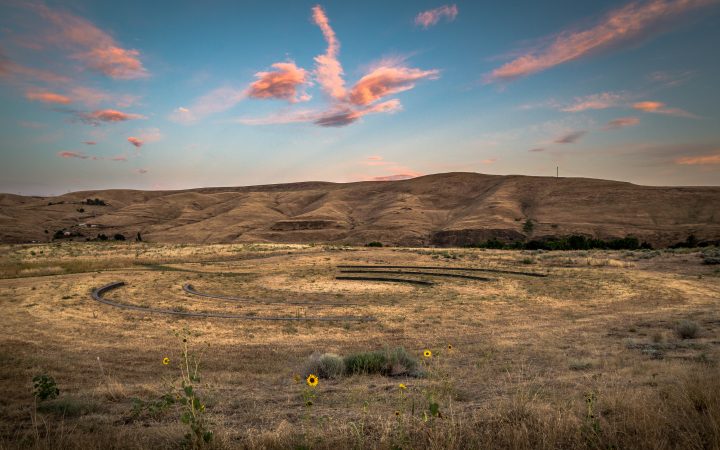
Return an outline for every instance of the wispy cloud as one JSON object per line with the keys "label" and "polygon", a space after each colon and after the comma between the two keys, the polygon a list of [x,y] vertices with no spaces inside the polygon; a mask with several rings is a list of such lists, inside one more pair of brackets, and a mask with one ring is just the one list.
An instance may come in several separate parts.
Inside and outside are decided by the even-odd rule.
{"label": "wispy cloud", "polygon": [[314,23],[319,26],[328,45],[326,52],[315,57],[316,67],[315,73],[318,81],[327,94],[336,99],[342,99],[346,94],[344,85],[343,74],[343,70],[338,58],[340,43],[329,23],[329,19],[321,6],[317,5],[312,10]]}
{"label": "wispy cloud", "polygon": [[90,157],[89,156],[85,154],[80,152],[68,151],[60,151],[56,154],[61,158],[69,159],[72,158],[83,159],[87,159]]}
{"label": "wispy cloud", "polygon": [[70,57],[81,62],[88,68],[115,79],[133,79],[145,77],[149,75],[147,71],[140,60],[139,50],[122,48],[107,32],[100,29],[87,20],[65,11],[55,10],[43,4],[32,3],[27,5],[47,22],[45,41],[71,51]]}
{"label": "wispy cloud", "polygon": [[581,138],[588,132],[584,130],[574,131],[570,133],[564,135],[557,138],[554,142],[560,144],[568,144],[577,142]]}
{"label": "wispy cloud", "polygon": [[68,104],[72,102],[70,98],[64,95],[48,91],[31,90],[27,91],[25,95],[28,100],[35,101],[39,101],[44,103],[61,104]]}
{"label": "wispy cloud", "polygon": [[137,168],[136,170],[135,168],[135,173],[140,174],[144,174],[148,173],[148,170],[143,168]]}
{"label": "wispy cloud", "polygon": [[310,98],[306,93],[298,91],[298,88],[308,82],[307,72],[303,69],[296,66],[294,62],[282,62],[271,65],[277,70],[266,72],[259,72],[254,75],[259,79],[250,85],[247,95],[253,98],[264,99],[268,99],[272,98],[286,100],[292,103],[299,101],[308,101]]}
{"label": "wispy cloud", "polygon": [[603,128],[603,130],[611,130],[623,128],[631,126],[635,126],[640,123],[640,119],[636,117],[623,117],[621,118],[613,119],[606,124]]}
{"label": "wispy cloud", "polygon": [[61,84],[68,83],[72,80],[69,77],[46,70],[31,68],[18,63],[12,60],[0,49],[0,78],[6,79],[16,83],[26,83],[29,81],[37,81],[54,84]]}
{"label": "wispy cloud", "polygon": [[352,103],[358,105],[367,105],[383,97],[412,89],[415,85],[416,81],[426,78],[436,78],[439,72],[436,70],[423,70],[399,66],[382,66],[373,70],[368,74],[364,76],[354,85],[349,94],[349,98]]}
{"label": "wispy cloud", "polygon": [[127,138],[127,141],[135,147],[138,148],[142,147],[143,143],[144,142],[140,139],[132,136]]}
{"label": "wispy cloud", "polygon": [[542,152],[546,150],[543,148],[534,148],[527,150],[530,152]]}
{"label": "wispy cloud", "polygon": [[599,110],[622,106],[626,101],[627,96],[624,94],[612,92],[605,92],[603,93],[593,94],[582,97],[576,97],[573,103],[569,105],[559,108],[563,111],[568,112],[580,112],[588,110]]}
{"label": "wispy cloud", "polygon": [[238,89],[231,87],[222,87],[213,90],[199,98],[191,105],[187,107],[182,106],[177,108],[170,116],[170,120],[182,123],[193,123],[209,115],[227,111],[243,100],[246,96],[246,90]]}
{"label": "wispy cloud", "polygon": [[633,109],[634,109],[648,113],[653,113],[690,118],[698,118],[695,115],[679,108],[669,108],[664,103],[656,101],[645,101],[632,104]]}
{"label": "wispy cloud", "polygon": [[694,156],[690,156],[677,158],[674,162],[680,165],[711,165],[720,164],[720,152],[714,154],[708,155]]}
{"label": "wispy cloud", "polygon": [[658,31],[657,24],[661,22],[667,22],[666,30],[670,29],[680,15],[692,9],[712,3],[714,0],[652,0],[644,3],[634,2],[610,12],[595,26],[582,30],[563,31],[556,36],[550,44],[523,54],[494,70],[486,78],[486,82],[507,81],[549,69],[555,66],[584,57],[594,52],[634,40]]}
{"label": "wispy cloud", "polygon": [[437,24],[440,20],[444,18],[449,22],[454,21],[458,14],[458,10],[457,6],[453,4],[454,5],[444,5],[440,7],[422,12],[417,15],[415,19],[415,24],[426,29]]}
{"label": "wispy cloud", "polygon": [[88,145],[97,145],[97,142],[95,141],[84,141],[83,144]]}
{"label": "wispy cloud", "polygon": [[80,120],[93,125],[98,125],[103,122],[109,123],[140,119],[144,119],[145,116],[138,114],[121,112],[121,111],[110,109],[105,109],[103,110],[98,110],[91,112],[83,113],[79,113]]}

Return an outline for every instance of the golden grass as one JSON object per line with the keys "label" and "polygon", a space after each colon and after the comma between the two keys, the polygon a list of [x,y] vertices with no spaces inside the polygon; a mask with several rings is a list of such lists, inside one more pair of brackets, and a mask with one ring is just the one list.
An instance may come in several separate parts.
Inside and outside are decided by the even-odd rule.
{"label": "golden grass", "polygon": [[[568,448],[720,448],[720,380],[717,363],[720,358],[720,273],[690,252],[658,252],[651,257],[642,252],[518,252],[469,249],[345,248],[315,246],[167,245],[124,243],[0,246],[0,286],[4,331],[0,339],[0,448],[177,448],[185,431],[173,409],[156,417],[132,418],[132,398],[151,399],[161,396],[173,368],[160,363],[165,356],[178,361],[178,344],[172,331],[188,328],[198,333],[192,347],[203,351],[202,381],[217,448]],[[425,378],[366,375],[320,380],[312,408],[304,406],[302,388],[293,379],[315,352],[343,354],[401,346],[419,358],[426,347],[434,352]],[[475,266],[550,272],[548,279],[488,273],[493,282],[435,278],[432,288],[335,280],[336,264],[385,264]],[[116,280],[126,280],[129,285],[107,294],[110,299],[147,307],[269,315],[374,315],[378,321],[366,323],[263,322],[214,319],[186,319],[119,310],[90,300],[89,289]],[[193,297],[181,291],[185,281],[205,292],[275,301],[294,300],[317,302],[317,307],[254,303],[244,304]],[[62,392],[59,399],[35,406],[30,379],[41,372],[54,376]],[[684,319],[695,321],[701,329],[696,339],[679,339],[674,328]],[[431,396],[443,416],[424,418]],[[345,302],[359,306],[319,306]],[[409,386],[401,398],[398,383]],[[534,259],[532,266],[521,262],[528,256]],[[589,412],[586,397],[594,399]],[[587,264],[590,259],[608,264]]]}

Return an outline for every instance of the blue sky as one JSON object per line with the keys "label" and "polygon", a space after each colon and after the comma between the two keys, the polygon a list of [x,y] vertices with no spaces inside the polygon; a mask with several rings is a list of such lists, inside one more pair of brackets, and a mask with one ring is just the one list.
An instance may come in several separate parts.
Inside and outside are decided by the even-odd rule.
{"label": "blue sky", "polygon": [[716,55],[720,39],[718,1],[706,0],[657,0],[634,2],[489,2],[280,2],[103,2],[75,1],[39,3],[9,0],[0,2],[0,191],[41,195],[100,188],[170,189],[315,180],[344,181],[399,179],[439,172],[466,171],[496,174],[554,175],[557,165],[562,175],[612,179],[651,185],[718,185],[720,180],[720,134],[719,130],[720,63]]}

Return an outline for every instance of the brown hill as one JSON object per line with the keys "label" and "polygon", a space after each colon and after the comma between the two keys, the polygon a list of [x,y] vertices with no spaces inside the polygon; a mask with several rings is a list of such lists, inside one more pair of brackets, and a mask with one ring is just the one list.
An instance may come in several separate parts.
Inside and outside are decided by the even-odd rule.
{"label": "brown hill", "polygon": [[[592,179],[486,175],[474,173],[444,173],[401,181],[341,183],[314,182],[227,188],[204,188],[176,191],[111,190],[76,192],[54,197],[27,197],[0,193],[0,241],[8,242],[48,241],[57,230],[65,230],[78,239],[121,233],[132,239],[140,231],[145,241],[203,243],[254,242],[329,242],[363,244],[373,241],[399,245],[466,245],[496,237],[505,241],[545,238],[581,234],[605,239],[633,235],[658,247],[684,241],[691,233],[701,240],[720,240],[720,187],[650,187],[621,182]],[[524,233],[523,225],[528,218],[536,223],[531,233]],[[83,202],[88,198],[103,200],[107,205],[88,205]]]}

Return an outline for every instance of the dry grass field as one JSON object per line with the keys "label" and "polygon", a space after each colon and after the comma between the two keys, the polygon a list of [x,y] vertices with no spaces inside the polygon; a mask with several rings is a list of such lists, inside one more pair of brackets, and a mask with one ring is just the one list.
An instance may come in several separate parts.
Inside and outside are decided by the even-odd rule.
{"label": "dry grass field", "polygon": [[[654,448],[720,449],[720,273],[715,265],[704,265],[696,250],[654,251],[525,252],[466,249],[364,248],[314,245],[183,245],[104,242],[1,246],[0,251],[0,298],[3,314],[0,342],[0,448],[178,448],[194,444],[184,437],[193,424],[202,432],[212,431],[209,448],[443,448]],[[485,277],[490,281],[408,274],[402,278],[434,281],[432,286],[370,281],[337,280],[339,266],[372,264],[487,268],[547,274],[547,278],[495,272],[455,272]],[[320,379],[316,387],[307,386],[305,377],[317,368],[319,355],[392,354],[401,346],[419,365],[415,371],[405,370],[412,364],[394,364],[390,373],[355,373]],[[112,301],[149,309],[241,315],[243,319],[191,318],[116,308],[91,299],[90,290],[114,281],[128,283],[105,294]],[[43,401],[33,395],[33,376],[51,375],[61,393]],[[247,298],[245,302],[191,296],[181,289],[186,282],[203,293]],[[184,345],[199,362],[199,375],[188,379],[183,356]],[[374,318],[367,321],[317,321],[300,319],[340,316]],[[187,425],[182,421],[187,398],[197,402]],[[181,373],[193,387],[191,395],[181,389]],[[274,321],[256,320],[271,317],[295,319]]]}

